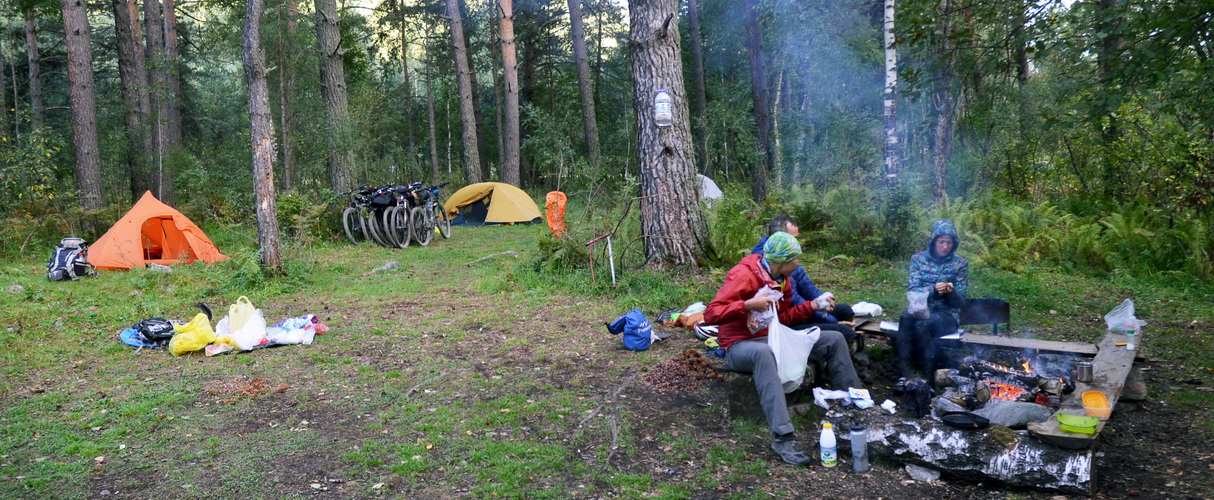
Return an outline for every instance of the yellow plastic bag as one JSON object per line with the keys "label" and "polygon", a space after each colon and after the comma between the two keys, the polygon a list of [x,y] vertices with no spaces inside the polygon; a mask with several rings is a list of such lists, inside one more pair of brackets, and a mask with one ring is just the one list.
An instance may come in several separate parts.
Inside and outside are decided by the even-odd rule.
{"label": "yellow plastic bag", "polygon": [[189,323],[182,325],[173,324],[175,332],[168,346],[169,352],[175,356],[179,356],[202,349],[216,340],[216,336],[205,313],[198,313]]}
{"label": "yellow plastic bag", "polygon": [[255,308],[246,296],[240,296],[237,301],[229,307],[229,331],[234,332],[240,331],[248,320],[255,313]]}

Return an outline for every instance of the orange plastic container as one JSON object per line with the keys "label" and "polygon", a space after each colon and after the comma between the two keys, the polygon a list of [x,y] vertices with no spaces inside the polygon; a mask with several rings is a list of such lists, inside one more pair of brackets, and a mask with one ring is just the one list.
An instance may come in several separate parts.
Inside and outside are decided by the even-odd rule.
{"label": "orange plastic container", "polygon": [[1087,415],[1096,417],[1100,419],[1108,419],[1111,415],[1111,409],[1107,398],[1103,392],[1097,391],[1089,391],[1082,394],[1082,401]]}

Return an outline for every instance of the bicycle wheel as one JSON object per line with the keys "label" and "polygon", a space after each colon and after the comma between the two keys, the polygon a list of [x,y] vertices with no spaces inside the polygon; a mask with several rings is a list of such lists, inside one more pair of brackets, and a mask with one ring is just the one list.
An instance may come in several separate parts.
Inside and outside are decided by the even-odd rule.
{"label": "bicycle wheel", "polygon": [[432,223],[427,220],[428,218],[424,207],[414,207],[411,212],[409,225],[415,241],[422,246],[427,246],[433,238],[434,227]]}
{"label": "bicycle wheel", "polygon": [[396,248],[399,246],[396,240],[395,235],[393,230],[394,226],[393,216],[394,216],[396,207],[389,207],[384,209],[380,217],[381,222],[379,227],[383,229],[382,235],[391,248]]}
{"label": "bicycle wheel", "polygon": [[382,211],[370,211],[368,215],[366,223],[372,240],[381,246],[388,247],[394,247],[394,246],[385,241],[385,235],[381,227]]}
{"label": "bicycle wheel", "polygon": [[449,216],[444,207],[440,204],[436,204],[434,208],[435,220],[438,228],[443,238],[448,240],[451,236],[451,224]]}
{"label": "bicycle wheel", "polygon": [[358,209],[353,207],[349,207],[344,210],[342,217],[343,226],[348,239],[356,246],[367,239],[363,221]]}
{"label": "bicycle wheel", "polygon": [[409,213],[407,205],[399,205],[390,210],[391,214],[388,232],[396,244],[398,248],[407,248],[411,241],[411,235],[409,231]]}

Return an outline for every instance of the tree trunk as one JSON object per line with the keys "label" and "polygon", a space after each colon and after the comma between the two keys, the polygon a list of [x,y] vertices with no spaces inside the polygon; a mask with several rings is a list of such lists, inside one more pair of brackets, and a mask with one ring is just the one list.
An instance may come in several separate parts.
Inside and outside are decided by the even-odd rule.
{"label": "tree trunk", "polygon": [[166,150],[170,150],[180,145],[182,140],[180,103],[181,99],[181,69],[175,13],[175,0],[164,0],[163,19],[167,87],[166,92],[166,117],[165,122]]}
{"label": "tree trunk", "polygon": [[504,138],[503,165],[501,176],[502,182],[516,186],[520,185],[520,124],[518,71],[514,27],[513,27],[514,17],[511,0],[500,0],[500,32],[504,79],[504,127],[503,134]]}
{"label": "tree trunk", "polygon": [[154,194],[161,200],[171,204],[173,196],[171,185],[172,176],[168,173],[172,164],[165,159],[168,149],[168,140],[167,127],[169,114],[168,109],[168,62],[165,56],[163,21],[160,0],[143,0],[144,14],[144,32],[146,40],[145,54],[150,86],[149,93],[150,109],[148,126],[153,148],[151,176]]}
{"label": "tree trunk", "polygon": [[284,191],[293,190],[296,173],[295,151],[292,145],[293,131],[292,102],[295,92],[294,69],[294,50],[288,50],[284,40],[294,40],[297,28],[298,0],[287,0],[280,5],[279,14],[278,46],[279,52],[279,67],[277,73],[279,88],[279,107],[281,130],[282,167],[283,177],[281,181]]}
{"label": "tree trunk", "polygon": [[84,0],[61,0],[68,61],[68,74],[70,85],[70,96],[76,183],[81,207],[88,210],[103,208],[105,201],[101,181],[100,160],[98,147],[94,83],[87,8]]}
{"label": "tree trunk", "polygon": [[1118,106],[1116,97],[1115,66],[1120,58],[1121,37],[1118,32],[1117,21],[1121,4],[1120,0],[1097,0],[1096,19],[1097,31],[1107,35],[1098,42],[1097,60],[1100,82],[1096,101],[1094,123],[1099,134],[1103,151],[1102,160],[1102,184],[1105,197],[1116,200],[1124,193],[1126,186],[1126,174],[1116,159],[1115,148],[1121,133],[1116,113]]}
{"label": "tree trunk", "polygon": [[456,0],[460,7],[463,39],[468,64],[474,122],[476,126],[477,138],[476,144],[478,155],[478,162],[481,169],[481,179],[487,179],[491,177],[490,167],[486,144],[486,135],[481,111],[483,106],[480,101],[478,77],[473,47],[470,42],[472,31],[468,24],[463,24],[462,18],[472,19],[465,14],[467,6],[464,0]]}
{"label": "tree trunk", "polygon": [[0,137],[8,137],[10,132],[7,100],[5,67],[8,65],[6,51],[2,45],[0,45]]}
{"label": "tree trunk", "polygon": [[425,57],[425,83],[427,95],[428,126],[430,166],[430,178],[432,183],[437,184],[439,177],[439,170],[436,131],[435,102],[432,80],[432,67],[431,62],[432,52],[430,49],[430,32],[428,26],[426,32]]}
{"label": "tree trunk", "polygon": [[403,94],[406,128],[406,157],[410,166],[415,159],[414,155],[415,149],[414,127],[412,109],[412,88],[408,63],[408,36],[406,26],[404,10],[400,8],[400,34]]}
{"label": "tree trunk", "polygon": [[688,0],[688,11],[690,46],[693,64],[694,106],[694,114],[692,123],[697,159],[702,171],[707,175],[710,171],[707,150],[707,134],[705,121],[706,109],[706,94],[701,36],[698,11],[698,0]]}
{"label": "tree trunk", "polygon": [[947,166],[952,153],[954,98],[952,87],[952,62],[954,47],[950,38],[951,32],[950,18],[950,0],[943,0],[939,5],[935,35],[936,57],[938,58],[932,100],[933,110],[935,114],[934,136],[932,152],[932,161],[934,177],[933,188],[933,196],[935,204],[942,205],[946,196],[947,178]]}
{"label": "tree trunk", "polygon": [[884,42],[885,64],[884,113],[884,159],[887,183],[890,188],[896,187],[898,183],[898,177],[901,164],[901,152],[896,129],[896,113],[895,90],[897,82],[897,60],[894,31],[895,0],[884,0]]}
{"label": "tree trunk", "polygon": [[758,145],[762,154],[760,163],[755,169],[752,176],[752,196],[755,201],[761,201],[769,194],[768,177],[774,162],[774,152],[770,139],[771,123],[768,93],[768,80],[762,42],[762,31],[758,18],[758,0],[746,0],[746,18],[747,46],[750,57],[752,102]]}
{"label": "tree trunk", "polygon": [[587,154],[592,168],[598,168],[600,153],[599,137],[593,92],[591,87],[590,74],[581,9],[581,0],[568,0],[569,12],[571,23],[571,31],[572,43],[578,78],[583,116],[584,133],[587,146]]}
{"label": "tree trunk", "polygon": [[262,268],[277,274],[283,274],[282,256],[277,215],[273,168],[273,163],[276,155],[274,140],[275,133],[270,111],[265,61],[265,55],[260,44],[260,30],[265,0],[249,0],[247,7],[242,47],[243,64],[248,91],[248,104],[250,124],[252,155],[252,164],[258,237]]}
{"label": "tree trunk", "polygon": [[[20,104],[21,100],[19,94],[16,70],[16,64],[10,64],[9,68],[10,72],[10,76],[13,83],[13,118],[12,122],[13,128],[12,132],[14,137],[20,136]],[[0,39],[0,51],[7,52],[2,39]]]}
{"label": "tree trunk", "polygon": [[[696,265],[711,252],[707,225],[698,196],[687,103],[683,79],[679,35],[677,24],[678,0],[633,0],[629,2],[632,73],[635,91],[634,104],[637,132],[637,159],[640,170],[641,198],[640,202],[641,228],[647,262],[651,265]],[[654,101],[660,89],[665,89],[672,98],[673,125],[659,128],[654,115]]]}
{"label": "tree trunk", "polygon": [[40,71],[40,57],[37,36],[36,16],[32,8],[26,13],[25,34],[27,52],[29,88],[31,111],[31,130],[41,127],[44,121],[44,111]]}
{"label": "tree trunk", "polygon": [[327,146],[330,183],[332,190],[343,193],[354,187],[353,176],[354,155],[353,150],[353,136],[348,106],[343,57],[346,50],[340,46],[339,18],[336,6],[336,0],[315,0],[318,45],[321,55],[321,89],[325,104],[326,116],[328,120]]}
{"label": "tree trunk", "polygon": [[150,168],[153,151],[152,139],[148,129],[148,119],[150,111],[149,91],[145,63],[145,55],[142,43],[142,30],[139,24],[139,9],[137,0],[111,0],[115,21],[116,42],[119,61],[118,67],[125,108],[125,126],[128,138],[128,178],[133,199],[138,199],[144,192],[154,189]]}
{"label": "tree trunk", "polygon": [[469,62],[463,34],[463,26],[460,13],[458,0],[445,0],[450,24],[450,29],[454,52],[462,129],[464,181],[468,184],[481,183],[480,166],[480,160],[478,152],[478,140]]}
{"label": "tree trunk", "polygon": [[500,28],[500,9],[495,6],[490,8],[493,13],[489,26],[490,31],[487,49],[491,56],[491,69],[493,80],[493,92],[495,104],[496,136],[497,142],[498,160],[496,165],[499,180],[503,174],[505,159],[504,99],[503,95],[504,85],[502,73],[502,58]]}

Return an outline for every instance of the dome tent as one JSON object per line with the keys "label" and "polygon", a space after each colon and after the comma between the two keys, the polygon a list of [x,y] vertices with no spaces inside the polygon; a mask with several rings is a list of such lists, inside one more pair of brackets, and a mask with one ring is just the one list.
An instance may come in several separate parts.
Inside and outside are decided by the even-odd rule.
{"label": "dome tent", "polygon": [[228,260],[199,227],[183,214],[155,198],[148,190],[134,206],[88,249],[88,262],[98,269],[128,269],[145,266],[150,263],[165,265],[193,262],[199,260],[210,263]]}
{"label": "dome tent", "polygon": [[512,185],[498,182],[485,182],[466,186],[452,194],[443,205],[449,214],[459,214],[452,220],[452,224],[461,225],[509,224],[537,222],[541,219],[540,212],[535,202],[524,191]]}

